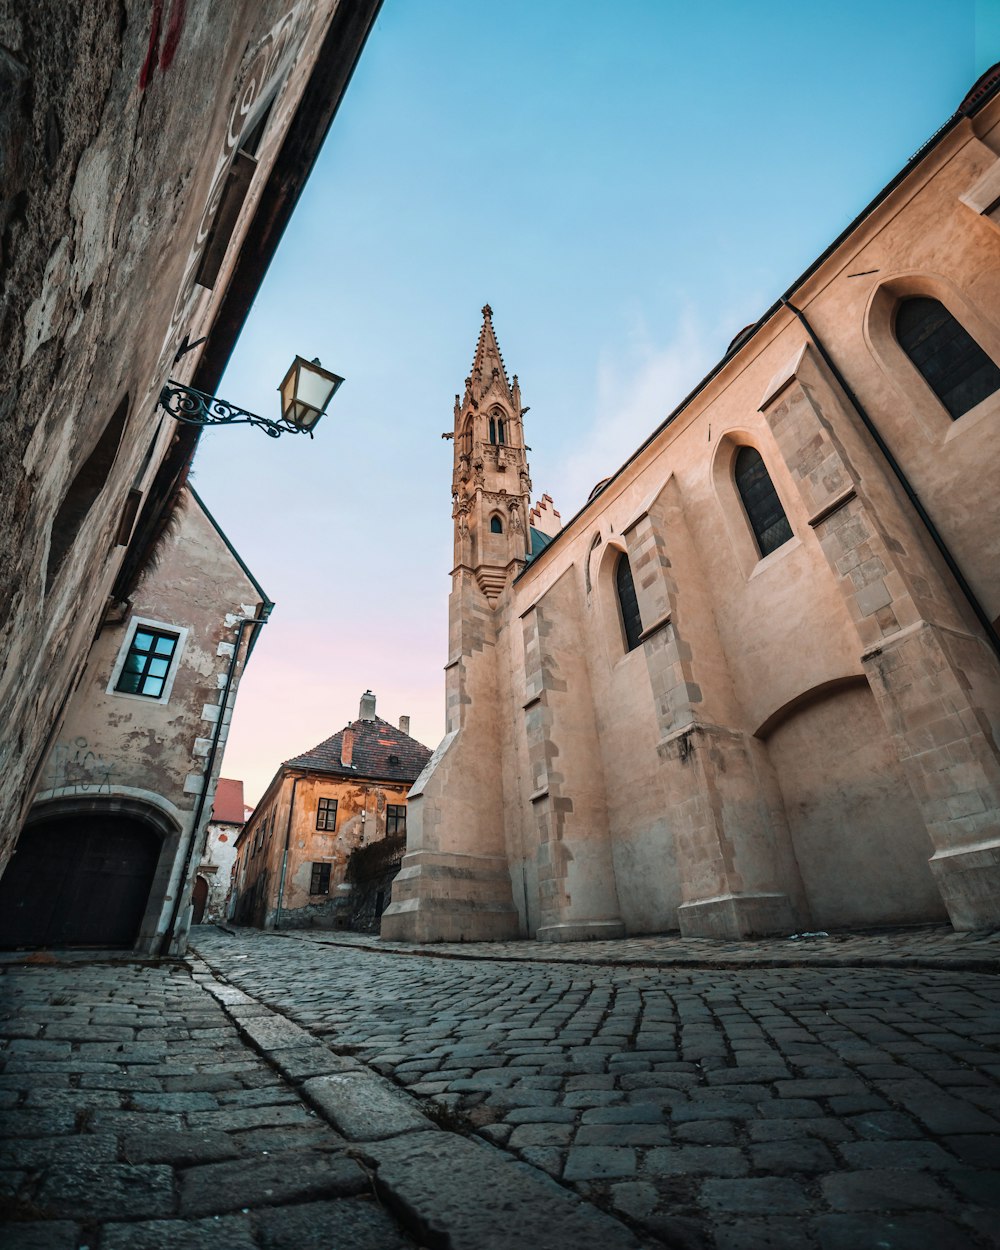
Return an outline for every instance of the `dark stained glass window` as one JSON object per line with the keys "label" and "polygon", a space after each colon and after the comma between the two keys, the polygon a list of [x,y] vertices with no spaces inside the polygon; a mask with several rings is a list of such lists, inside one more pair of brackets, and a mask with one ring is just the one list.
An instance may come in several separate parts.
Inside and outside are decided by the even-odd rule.
{"label": "dark stained glass window", "polygon": [[939,301],[926,297],[914,297],[902,300],[896,312],[895,331],[898,342],[954,420],[1000,388],[1000,369],[949,311]]}
{"label": "dark stained glass window", "polygon": [[157,699],[161,698],[178,639],[178,635],[166,633],[139,625],[134,633],[125,662],[115,687],[116,691]]}
{"label": "dark stained glass window", "polygon": [[310,895],[329,894],[331,867],[330,863],[313,863],[311,871]]}
{"label": "dark stained glass window", "polygon": [[338,807],[338,799],[320,798],[318,802],[316,829],[321,831],[335,832]]}
{"label": "dark stained glass window", "polygon": [[403,835],[406,831],[406,805],[400,805],[386,804],[386,836]]}
{"label": "dark stained glass window", "polygon": [[760,453],[752,447],[743,446],[737,454],[734,470],[736,484],[762,557],[766,556],[793,537],[792,530]]}
{"label": "dark stained glass window", "polygon": [[490,532],[499,534],[503,532],[503,527],[501,519],[499,516],[492,516],[490,523]]}
{"label": "dark stained glass window", "polygon": [[628,557],[624,552],[619,558],[616,567],[616,586],[627,652],[638,647],[643,628],[632,574]]}

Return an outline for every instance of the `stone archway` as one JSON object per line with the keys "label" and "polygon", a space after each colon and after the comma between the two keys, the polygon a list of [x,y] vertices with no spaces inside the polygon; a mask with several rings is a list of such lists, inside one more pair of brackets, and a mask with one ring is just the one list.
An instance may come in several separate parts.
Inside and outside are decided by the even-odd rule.
{"label": "stone archway", "polygon": [[0,881],[0,947],[92,946],[131,947],[136,943],[161,855],[162,834],[153,823],[134,814],[114,810],[58,811],[30,822],[22,832],[16,850]]}

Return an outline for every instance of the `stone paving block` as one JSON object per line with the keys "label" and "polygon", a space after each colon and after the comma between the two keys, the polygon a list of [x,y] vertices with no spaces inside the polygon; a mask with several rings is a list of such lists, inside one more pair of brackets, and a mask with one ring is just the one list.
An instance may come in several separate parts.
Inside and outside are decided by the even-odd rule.
{"label": "stone paving block", "polygon": [[935,1214],[927,1214],[887,1217],[831,1214],[813,1221],[814,1244],[822,1250],[970,1250],[969,1232],[960,1225]]}
{"label": "stone paving block", "polygon": [[249,1215],[231,1215],[226,1217],[188,1220],[158,1220],[125,1224],[117,1223],[106,1224],[100,1231],[100,1250],[258,1250]]}
{"label": "stone paving block", "polygon": [[910,1141],[879,1141],[847,1142],[839,1146],[840,1152],[851,1168],[903,1168],[937,1170],[953,1168],[958,1162],[935,1143],[922,1140]]}
{"label": "stone paving block", "polygon": [[561,1107],[514,1107],[503,1116],[507,1124],[512,1125],[541,1123],[562,1124],[571,1124],[576,1122],[579,1113],[571,1107],[563,1106]]}
{"label": "stone paving block", "polygon": [[850,1129],[838,1120],[830,1117],[799,1118],[751,1121],[746,1127],[752,1140],[764,1142],[775,1141],[797,1140],[802,1137],[816,1137],[826,1141],[836,1143],[852,1140],[853,1135]]}
{"label": "stone paving block", "polygon": [[22,1223],[0,1223],[0,1245],[5,1250],[78,1250],[81,1241],[76,1224],[69,1221],[42,1220]]}
{"label": "stone paving block", "polygon": [[521,1124],[514,1129],[508,1143],[512,1149],[522,1150],[527,1147],[546,1147],[553,1146],[560,1147],[568,1145],[573,1139],[575,1130],[572,1124],[543,1123]]}
{"label": "stone paving block", "polygon": [[309,1119],[308,1123],[296,1125],[265,1127],[236,1132],[228,1135],[239,1148],[241,1155],[248,1156],[269,1152],[282,1152],[305,1149],[315,1149],[329,1152],[343,1149],[347,1144],[344,1138],[318,1116]]}
{"label": "stone paving block", "polygon": [[313,1040],[309,1033],[293,1022],[272,1012],[267,1015],[245,1014],[235,1011],[234,1017],[241,1032],[257,1046],[266,1051],[286,1047],[309,1047]]}
{"label": "stone paving block", "polygon": [[[966,1201],[977,1206],[992,1208],[1000,1208],[1000,1172],[994,1171],[963,1169],[956,1171],[952,1171],[947,1174],[947,1182],[959,1192]],[[1000,1237],[1000,1220],[998,1220],[997,1233]]]}
{"label": "stone paving block", "polygon": [[627,1177],[634,1178],[637,1172],[637,1157],[634,1149],[620,1146],[590,1146],[582,1145],[571,1148],[567,1156],[563,1176],[567,1181],[580,1181]]}
{"label": "stone paving block", "polygon": [[193,1167],[181,1172],[179,1180],[179,1212],[185,1216],[220,1215],[247,1207],[268,1206],[314,1198],[363,1193],[368,1187],[367,1177],[356,1162],[343,1155],[330,1155],[309,1151],[297,1151],[254,1158],[247,1158]]}
{"label": "stone paving block", "polygon": [[131,1097],[132,1108],[141,1111],[166,1112],[185,1112],[217,1109],[219,1104],[217,1099],[207,1092],[187,1091],[172,1091],[168,1092],[152,1093],[136,1092]]}
{"label": "stone paving block", "polygon": [[703,1182],[700,1193],[702,1202],[709,1210],[750,1215],[793,1214],[810,1212],[812,1204],[803,1187],[790,1179],[770,1177],[759,1177],[751,1179],[714,1179]]}
{"label": "stone paving block", "polygon": [[177,1166],[187,1166],[224,1160],[239,1157],[240,1151],[233,1137],[217,1130],[182,1130],[173,1132],[147,1133],[128,1133],[122,1138],[121,1153],[125,1161],[132,1163],[167,1163]]}
{"label": "stone paving block", "polygon": [[371,1200],[358,1198],[323,1202],[313,1202],[264,1210],[257,1213],[256,1220],[262,1250],[335,1250],[339,1247],[352,1250],[409,1250],[414,1244],[396,1225],[390,1215]]}
{"label": "stone paving block", "polygon": [[984,1135],[950,1136],[942,1138],[942,1145],[964,1163],[977,1167],[988,1168],[1000,1168],[1000,1136]]}
{"label": "stone paving block", "polygon": [[683,1145],[650,1150],[643,1160],[643,1173],[648,1176],[701,1175],[725,1177],[744,1177],[750,1168],[740,1149],[728,1147]]}
{"label": "stone paving block", "polygon": [[839,1166],[828,1147],[820,1141],[806,1138],[754,1144],[749,1149],[749,1156],[753,1169],[779,1176],[801,1173],[822,1173],[835,1171]]}
{"label": "stone paving block", "polygon": [[384,1080],[366,1072],[360,1071],[315,1078],[304,1083],[302,1093],[345,1137],[357,1141],[369,1141],[429,1128],[430,1123],[420,1110],[417,1101]]}
{"label": "stone paving block", "polygon": [[[188,1112],[185,1118],[188,1127],[196,1130],[213,1129],[225,1132],[233,1132],[251,1128],[306,1124],[310,1122],[310,1113],[300,1105],[268,1105],[260,1107],[224,1107],[211,1111]],[[141,1125],[137,1123],[129,1126],[141,1130]]]}
{"label": "stone paving block", "polygon": [[113,1162],[117,1159],[118,1139],[113,1133],[85,1133],[52,1138],[20,1139],[0,1142],[0,1165],[5,1166],[16,1164],[34,1169],[57,1163],[90,1163]]}
{"label": "stone paving block", "polygon": [[671,1130],[664,1124],[636,1123],[617,1123],[615,1124],[590,1124],[581,1126],[573,1139],[576,1146],[623,1146],[648,1147],[665,1145],[671,1142],[672,1138]]}
{"label": "stone paving block", "polygon": [[612,1218],[576,1200],[492,1148],[451,1134],[418,1132],[365,1147],[377,1168],[377,1184],[388,1200],[415,1220],[431,1244],[443,1243],[446,1229],[448,1250],[524,1250],[524,1229],[531,1229],[531,1250],[640,1250],[634,1234]]}
{"label": "stone paving block", "polygon": [[769,1218],[741,1219],[735,1224],[716,1224],[713,1229],[716,1250],[816,1250],[817,1242],[806,1220],[787,1216],[779,1216]]}
{"label": "stone paving block", "polygon": [[712,1145],[733,1145],[736,1140],[736,1127],[732,1121],[697,1121],[672,1125],[673,1136],[681,1143]]}
{"label": "stone paving block", "polygon": [[33,1202],[38,1209],[54,1216],[81,1219],[142,1219],[171,1215],[174,1209],[173,1174],[169,1167],[116,1164],[77,1164],[66,1162],[49,1169],[43,1174]]}
{"label": "stone paving block", "polygon": [[821,1186],[824,1197],[831,1207],[838,1210],[893,1211],[912,1209],[942,1209],[950,1205],[951,1201],[948,1194],[936,1180],[925,1172],[882,1169],[845,1172],[823,1178]]}

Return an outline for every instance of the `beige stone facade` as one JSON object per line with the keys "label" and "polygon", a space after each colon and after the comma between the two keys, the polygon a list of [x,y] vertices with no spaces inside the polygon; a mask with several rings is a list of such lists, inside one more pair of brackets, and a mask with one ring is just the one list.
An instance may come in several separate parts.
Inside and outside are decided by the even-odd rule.
{"label": "beige stone facade", "polygon": [[[723,937],[949,918],[960,930],[1000,925],[1000,440],[1000,95],[995,71],[888,187],[764,316],[550,541],[526,524],[529,484],[518,382],[508,383],[487,307],[472,373],[455,411],[455,562],[450,609],[446,736],[411,793],[407,854],[381,927],[385,937],[420,940],[485,939],[523,934],[549,940],[663,931]],[[964,347],[945,348],[953,326]],[[917,340],[905,327],[919,316]]]}

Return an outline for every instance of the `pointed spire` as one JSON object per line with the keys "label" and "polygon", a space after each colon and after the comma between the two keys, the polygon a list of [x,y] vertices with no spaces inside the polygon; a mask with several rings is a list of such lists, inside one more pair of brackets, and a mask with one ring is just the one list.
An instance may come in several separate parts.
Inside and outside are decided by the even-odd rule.
{"label": "pointed spire", "polygon": [[470,375],[466,382],[466,400],[472,399],[476,405],[495,384],[498,388],[500,395],[513,405],[513,398],[503,359],[492,324],[492,309],[487,303],[482,310],[483,320]]}

